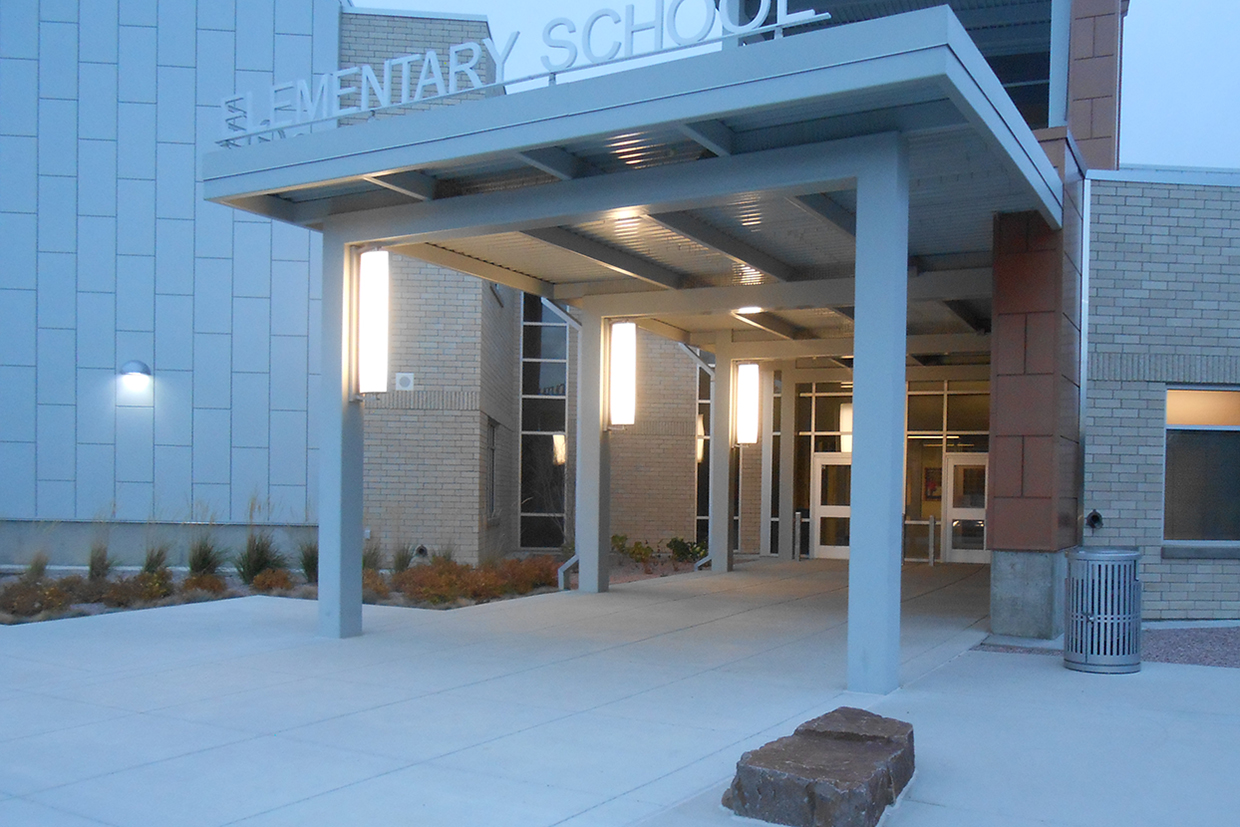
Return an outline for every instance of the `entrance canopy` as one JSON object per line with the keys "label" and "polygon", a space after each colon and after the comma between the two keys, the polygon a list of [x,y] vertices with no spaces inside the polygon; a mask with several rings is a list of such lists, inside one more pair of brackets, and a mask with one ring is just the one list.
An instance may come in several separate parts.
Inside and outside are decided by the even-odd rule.
{"label": "entrance canopy", "polygon": [[[358,250],[374,244],[579,308],[574,534],[583,591],[608,589],[610,427],[606,406],[611,343],[609,320],[631,318],[661,335],[710,350],[716,358],[711,427],[709,551],[713,571],[731,569],[729,474],[734,362],[766,362],[765,371],[810,357],[848,368],[853,385],[850,568],[849,686],[860,691],[890,691],[898,683],[906,376],[908,368],[987,363],[993,222],[996,213],[1038,211],[1053,229],[1063,225],[1060,176],[969,36],[946,6],[731,48],[666,64],[213,153],[204,160],[205,193],[212,200],[324,232],[320,570],[320,620],[325,633],[360,633],[362,411],[354,375]],[[791,513],[791,485],[781,489],[781,513]],[[791,468],[792,439],[780,444]]]}
{"label": "entrance canopy", "polygon": [[906,154],[909,182],[910,354],[934,357],[986,347],[989,311],[992,217],[997,212],[1038,210],[1053,228],[1061,224],[1060,178],[976,46],[948,8],[940,7],[793,36],[615,74],[213,153],[204,160],[205,193],[211,200],[319,230],[330,224],[348,242],[368,242],[558,301],[593,305],[606,316],[634,316],[662,335],[709,349],[725,329],[729,340],[821,340],[804,352],[848,355],[852,321],[858,165],[870,152],[873,135],[898,133]]}

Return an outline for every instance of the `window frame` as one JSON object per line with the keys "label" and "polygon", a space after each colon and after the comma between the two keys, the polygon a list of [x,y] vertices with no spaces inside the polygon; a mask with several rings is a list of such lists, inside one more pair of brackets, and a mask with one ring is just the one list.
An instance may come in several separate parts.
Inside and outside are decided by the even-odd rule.
{"label": "window frame", "polygon": [[1167,537],[1167,522],[1168,458],[1170,449],[1169,436],[1172,431],[1183,432],[1231,432],[1240,433],[1240,423],[1233,425],[1173,425],[1167,420],[1171,393],[1175,391],[1207,391],[1240,394],[1240,387],[1191,384],[1169,384],[1164,387],[1162,412],[1163,426],[1162,483],[1162,503],[1161,556],[1165,559],[1240,559],[1240,538],[1215,540],[1192,539],[1186,540],[1171,539]]}

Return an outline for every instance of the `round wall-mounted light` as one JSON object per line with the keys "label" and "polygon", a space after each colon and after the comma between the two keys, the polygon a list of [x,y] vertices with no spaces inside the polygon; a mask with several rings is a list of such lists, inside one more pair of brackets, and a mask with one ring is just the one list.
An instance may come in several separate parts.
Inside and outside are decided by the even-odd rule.
{"label": "round wall-mounted light", "polygon": [[133,392],[141,392],[148,388],[152,379],[152,372],[150,367],[142,361],[132,360],[123,364],[120,370],[121,381],[126,389]]}

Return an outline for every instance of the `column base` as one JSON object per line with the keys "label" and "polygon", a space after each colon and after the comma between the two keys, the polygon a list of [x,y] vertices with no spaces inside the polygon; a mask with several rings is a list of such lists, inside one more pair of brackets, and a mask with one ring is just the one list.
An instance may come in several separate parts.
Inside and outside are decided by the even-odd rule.
{"label": "column base", "polygon": [[1052,640],[1063,633],[1066,567],[1065,552],[1015,551],[993,550],[991,567],[991,630],[992,634]]}

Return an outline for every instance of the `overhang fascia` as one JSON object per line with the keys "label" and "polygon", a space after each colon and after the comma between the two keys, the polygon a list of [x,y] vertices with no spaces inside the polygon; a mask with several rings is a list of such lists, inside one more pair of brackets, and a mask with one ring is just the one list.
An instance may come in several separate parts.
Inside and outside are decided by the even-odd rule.
{"label": "overhang fascia", "polygon": [[[1056,171],[961,25],[948,7],[938,7],[679,60],[671,72],[664,64],[501,97],[208,154],[201,163],[206,198],[286,220],[262,196],[397,171],[512,157],[519,152],[623,133],[727,118],[738,113],[820,103],[826,115],[863,111],[870,91],[905,97],[910,105],[924,103],[927,94],[950,100],[1028,188],[1032,203],[1055,228],[1061,225],[1061,188]],[[298,215],[298,224],[317,225],[324,215]]]}

